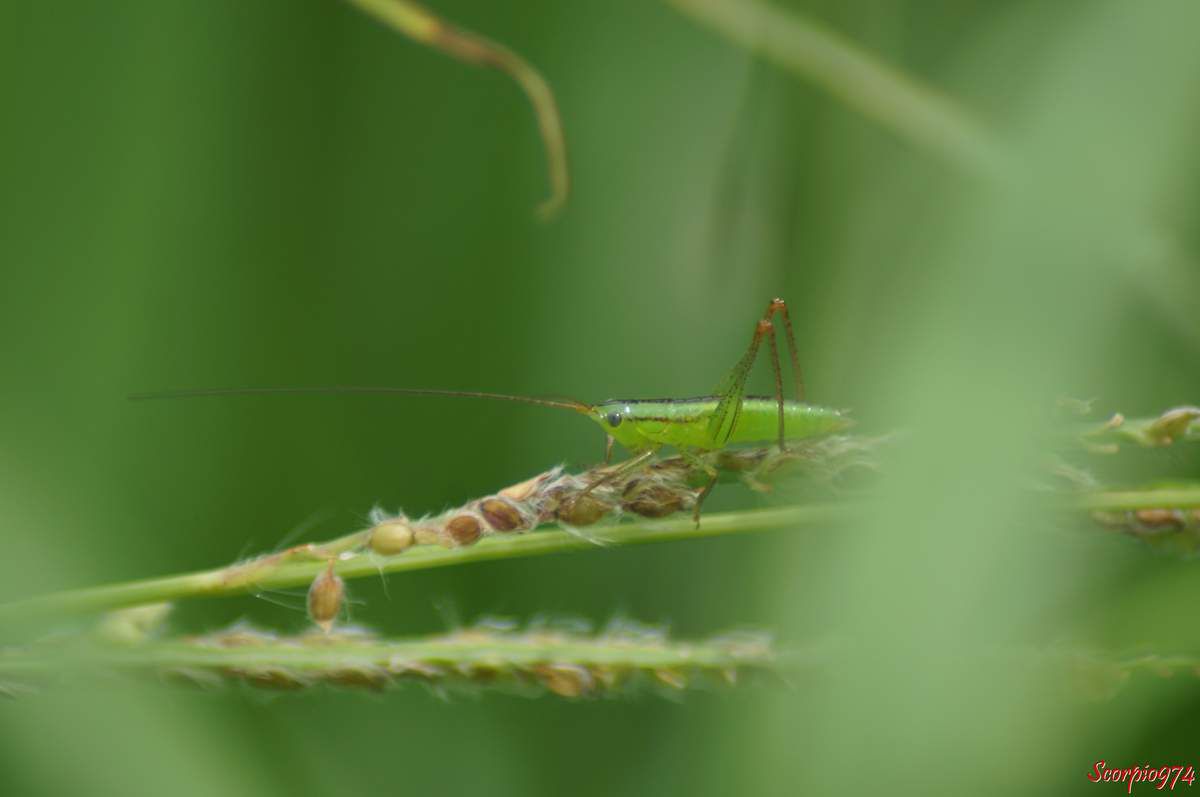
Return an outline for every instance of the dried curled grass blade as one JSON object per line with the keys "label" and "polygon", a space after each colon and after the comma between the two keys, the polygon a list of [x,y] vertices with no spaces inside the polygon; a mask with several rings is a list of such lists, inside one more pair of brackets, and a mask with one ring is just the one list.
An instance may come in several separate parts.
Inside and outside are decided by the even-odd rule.
{"label": "dried curled grass blade", "polygon": [[423,7],[409,0],[348,0],[355,6],[415,41],[437,49],[463,62],[499,69],[511,77],[527,96],[534,110],[546,157],[550,194],[538,207],[538,216],[544,220],[553,219],[565,206],[570,191],[569,170],[561,119],[554,95],[547,82],[534,67],[513,51],[480,35],[461,29],[444,21]]}

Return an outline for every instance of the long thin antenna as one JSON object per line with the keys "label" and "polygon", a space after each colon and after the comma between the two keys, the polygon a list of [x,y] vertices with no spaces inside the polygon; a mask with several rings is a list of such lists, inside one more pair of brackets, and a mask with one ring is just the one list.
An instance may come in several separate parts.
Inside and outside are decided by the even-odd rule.
{"label": "long thin antenna", "polygon": [[129,396],[130,401],[247,395],[292,394],[384,394],[414,396],[455,397],[488,399],[567,409],[586,414],[591,412],[593,406],[573,399],[557,400],[488,392],[358,386],[319,386],[315,387],[267,387],[191,389],[136,393]]}

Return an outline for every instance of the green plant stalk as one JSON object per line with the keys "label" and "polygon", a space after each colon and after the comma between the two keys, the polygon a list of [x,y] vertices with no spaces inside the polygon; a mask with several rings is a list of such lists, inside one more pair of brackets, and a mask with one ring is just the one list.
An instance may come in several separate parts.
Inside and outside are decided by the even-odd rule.
{"label": "green plant stalk", "polygon": [[1200,486],[1141,490],[1111,491],[1087,494],[1078,499],[1078,508],[1094,511],[1133,511],[1147,509],[1189,509],[1200,508]]}
{"label": "green plant stalk", "polygon": [[825,525],[845,517],[847,507],[831,504],[754,510],[706,515],[698,528],[690,518],[624,523],[589,530],[590,539],[562,530],[548,530],[525,534],[488,536],[471,547],[455,548],[420,546],[391,557],[349,551],[364,539],[367,531],[355,532],[326,545],[305,546],[312,558],[272,555],[217,569],[53,593],[0,605],[0,622],[49,615],[70,615],[193,598],[227,596],[308,584],[327,566],[329,552],[340,552],[335,572],[343,578],[374,577],[384,574],[495,560],[599,549],[605,546],[642,544]]}
{"label": "green plant stalk", "polygon": [[544,219],[553,218],[565,205],[570,191],[569,171],[561,119],[554,95],[547,82],[533,66],[511,50],[482,36],[450,25],[420,5],[409,0],[347,0],[353,5],[397,31],[422,44],[439,50],[463,62],[496,68],[505,73],[519,85],[533,107],[546,156],[550,195],[538,206],[538,215]]}
{"label": "green plant stalk", "polygon": [[[126,607],[195,598],[231,596],[309,584],[327,565],[330,556],[337,556],[336,573],[346,579],[488,561],[601,549],[607,546],[621,546],[830,525],[849,519],[854,508],[843,504],[823,504],[721,513],[706,515],[698,529],[690,518],[622,523],[592,530],[590,539],[559,529],[540,530],[532,533],[488,536],[472,547],[454,548],[419,546],[391,557],[353,551],[365,541],[368,531],[359,531],[326,543],[301,546],[300,556],[274,554],[216,569],[59,592],[0,605],[0,622],[47,615],[65,615],[107,611]],[[1200,507],[1200,486],[1178,488],[1090,493],[1075,497],[1069,504],[1077,510],[1102,511]]]}
{"label": "green plant stalk", "polygon": [[1009,158],[990,132],[947,96],[892,67],[841,36],[803,17],[759,0],[665,0],[669,5],[783,68],[824,88],[851,108],[897,132],[919,146],[943,156],[972,173],[994,178],[1007,172]]}

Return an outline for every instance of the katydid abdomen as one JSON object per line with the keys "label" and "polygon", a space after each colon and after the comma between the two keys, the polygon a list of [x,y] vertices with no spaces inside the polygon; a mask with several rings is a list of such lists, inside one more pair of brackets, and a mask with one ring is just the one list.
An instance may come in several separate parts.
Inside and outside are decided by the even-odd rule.
{"label": "katydid abdomen", "polygon": [[[718,410],[721,397],[712,396],[684,399],[612,400],[593,406],[591,415],[614,439],[629,451],[642,451],[667,445],[682,449],[716,450],[731,444],[771,442],[779,438],[780,400],[774,397],[747,397],[742,401],[737,419],[728,438],[723,440],[714,439],[711,422]],[[784,439],[794,441],[834,433],[851,425],[849,420],[841,411],[797,401],[783,401]]]}

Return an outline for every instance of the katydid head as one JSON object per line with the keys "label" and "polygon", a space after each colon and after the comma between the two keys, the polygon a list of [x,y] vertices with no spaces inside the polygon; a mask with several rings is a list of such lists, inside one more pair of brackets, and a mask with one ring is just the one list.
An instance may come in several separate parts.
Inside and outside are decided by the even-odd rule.
{"label": "katydid head", "polygon": [[635,423],[633,409],[626,400],[611,400],[590,407],[588,415],[603,428],[607,435],[615,440],[628,450],[637,451],[646,447],[646,441]]}

